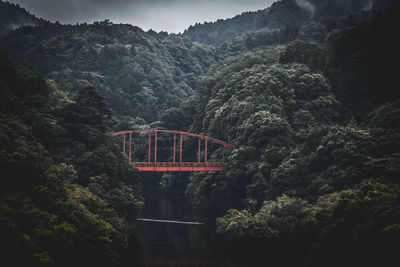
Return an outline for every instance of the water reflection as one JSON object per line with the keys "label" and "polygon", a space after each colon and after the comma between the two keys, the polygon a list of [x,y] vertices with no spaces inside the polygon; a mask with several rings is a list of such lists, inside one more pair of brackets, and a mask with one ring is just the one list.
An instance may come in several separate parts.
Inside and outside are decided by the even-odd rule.
{"label": "water reflection", "polygon": [[215,233],[215,226],[207,224],[198,225],[194,225],[171,223],[165,223],[146,221],[139,221],[137,224],[137,234],[139,243],[142,249],[142,258],[171,258],[175,259],[179,258],[192,259],[215,259],[217,255],[215,255],[217,242],[216,243],[217,237]]}
{"label": "water reflection", "polygon": [[193,225],[204,225],[204,223],[198,222],[183,221],[171,220],[165,220],[155,219],[141,218],[137,218],[138,221],[151,222],[168,223],[180,224]]}
{"label": "water reflection", "polygon": [[185,205],[183,196],[178,196],[160,192],[153,192],[147,195],[146,200],[146,204],[142,211],[140,218],[136,223],[135,230],[141,250],[142,260],[143,266],[215,266],[215,262],[223,259],[228,243],[216,231],[215,220],[209,221],[210,219],[197,215]]}

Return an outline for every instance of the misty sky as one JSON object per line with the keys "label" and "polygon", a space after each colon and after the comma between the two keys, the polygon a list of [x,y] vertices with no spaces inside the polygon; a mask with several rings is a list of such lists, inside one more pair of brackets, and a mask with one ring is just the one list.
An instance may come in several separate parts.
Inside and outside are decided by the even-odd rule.
{"label": "misty sky", "polygon": [[58,20],[59,22],[64,23],[90,22],[108,19],[116,23],[129,23],[140,27],[145,30],[152,29],[157,31],[182,32],[189,26],[197,22],[214,21],[220,18],[229,18],[246,11],[253,11],[266,8],[271,5],[271,3],[277,0],[7,0],[10,2],[17,3],[21,6],[37,16],[54,22]]}

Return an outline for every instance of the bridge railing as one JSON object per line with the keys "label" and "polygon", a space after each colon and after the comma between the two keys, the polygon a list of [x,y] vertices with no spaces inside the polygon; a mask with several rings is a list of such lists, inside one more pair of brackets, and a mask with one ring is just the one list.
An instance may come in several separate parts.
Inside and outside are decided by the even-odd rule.
{"label": "bridge railing", "polygon": [[[122,152],[128,154],[129,163],[141,170],[148,170],[153,167],[154,171],[167,171],[180,170],[184,171],[191,170],[195,171],[210,170],[223,171],[227,165],[225,161],[225,155],[227,151],[228,155],[232,150],[232,145],[223,141],[217,139],[202,135],[179,131],[163,130],[137,130],[135,131],[123,131],[112,133],[111,136],[122,136]],[[173,147],[172,162],[157,162],[157,139],[159,133],[166,133],[173,134]],[[148,152],[147,154],[148,162],[135,162],[132,143],[134,133],[148,133]],[[183,153],[182,149],[183,145],[183,136],[190,136],[198,139],[197,150],[197,162],[183,162]],[[221,162],[209,162],[207,157],[208,147],[208,142],[217,144],[222,146],[221,153]],[[201,147],[204,147],[203,154]],[[128,144],[128,149],[126,149],[126,144]],[[151,149],[153,145],[155,149]],[[202,161],[202,153],[204,158]]]}
{"label": "bridge railing", "polygon": [[202,167],[206,166],[213,167],[225,167],[227,166],[227,162],[184,162],[179,163],[179,162],[174,163],[170,162],[156,162],[158,163],[150,162],[131,162],[131,164],[135,167],[180,167],[178,166],[185,167]]}

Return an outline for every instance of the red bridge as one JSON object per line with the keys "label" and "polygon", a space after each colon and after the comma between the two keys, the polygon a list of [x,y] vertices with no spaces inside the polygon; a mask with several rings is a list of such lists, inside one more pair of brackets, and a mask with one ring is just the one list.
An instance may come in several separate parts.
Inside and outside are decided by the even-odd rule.
{"label": "red bridge", "polygon": [[[225,154],[230,153],[232,149],[232,145],[217,139],[202,135],[179,131],[163,130],[138,130],[134,131],[123,131],[112,133],[111,136],[122,136],[123,142],[122,149],[124,153],[128,153],[129,162],[140,171],[224,171],[227,165],[225,161]],[[173,152],[172,156],[173,160],[172,162],[157,162],[157,135],[160,133],[164,133],[173,134]],[[148,133],[148,158],[147,162],[137,162],[133,160],[133,133]],[[183,136],[190,136],[198,139],[197,162],[184,162],[182,155]],[[208,142],[222,146],[221,161],[217,162],[209,162],[207,158],[207,152]],[[152,152],[152,136],[154,132],[154,150],[153,161],[151,160]],[[179,137],[179,159],[176,158],[177,150],[177,134]],[[202,162],[201,158],[201,154],[202,140],[204,144],[204,158]],[[128,150],[125,148],[129,140]]]}

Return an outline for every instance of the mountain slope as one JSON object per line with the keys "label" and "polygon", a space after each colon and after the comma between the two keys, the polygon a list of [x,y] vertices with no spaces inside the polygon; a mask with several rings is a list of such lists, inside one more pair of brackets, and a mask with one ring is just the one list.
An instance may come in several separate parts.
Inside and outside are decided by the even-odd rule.
{"label": "mountain slope", "polygon": [[[357,14],[363,11],[373,8],[373,4],[378,5],[384,2],[391,2],[387,0],[353,0],[349,1],[331,0],[280,0],[273,3],[269,8],[253,12],[247,12],[229,19],[223,20],[219,20],[214,23],[197,24],[188,28],[184,33],[194,41],[218,46],[223,43],[241,35],[249,31],[253,31],[265,28],[269,30],[277,29],[285,27],[294,27],[301,28],[312,21],[318,22],[322,20],[326,20],[324,24],[332,22],[332,18],[346,17],[350,14]],[[331,24],[326,27],[331,27],[334,25]]]}
{"label": "mountain slope", "polygon": [[0,38],[4,36],[10,32],[24,26],[37,26],[42,25],[47,22],[34,16],[24,9],[19,7],[20,6],[7,2],[0,1]]}
{"label": "mountain slope", "polygon": [[[189,129],[231,142],[234,146],[227,172],[192,173],[186,192],[193,206],[224,216],[217,219],[218,231],[235,239],[234,260],[243,266],[262,266],[266,263],[279,266],[366,266],[389,265],[398,260],[398,254],[390,244],[399,241],[399,195],[400,128],[397,122],[400,117],[400,95],[397,90],[395,68],[398,58],[393,56],[400,45],[395,35],[400,5],[394,1],[390,9],[357,26],[333,32],[322,44],[297,40],[285,45],[262,46],[221,61],[210,70],[198,92],[198,113]],[[210,155],[210,161],[219,160],[221,151],[217,150]]]}
{"label": "mountain slope", "polygon": [[224,42],[242,34],[248,31],[252,31],[267,27],[271,29],[280,28],[286,26],[298,26],[300,25],[309,19],[308,12],[303,10],[294,3],[294,1],[285,1],[274,2],[270,8],[253,12],[245,12],[230,19],[222,20],[212,23],[197,24],[188,28],[184,33],[194,41],[214,45],[219,45]]}
{"label": "mountain slope", "polygon": [[[9,34],[0,43],[17,66],[53,78],[69,95],[57,89],[52,81],[29,77],[4,63],[0,73],[0,128],[0,165],[4,173],[15,173],[11,178],[0,180],[0,229],[1,233],[0,252],[5,251],[6,260],[24,259],[25,264],[63,262],[69,265],[77,264],[75,255],[82,249],[85,264],[113,266],[121,260],[121,251],[129,249],[126,222],[133,221],[141,203],[138,176],[107,134],[111,126],[123,129],[149,127],[182,130],[202,134],[227,141],[234,145],[226,172],[201,172],[155,175],[146,182],[176,195],[185,191],[188,202],[214,220],[217,216],[217,230],[233,239],[231,262],[237,266],[386,266],[399,261],[396,244],[400,242],[400,168],[400,96],[396,86],[398,56],[397,19],[400,12],[400,2],[387,0],[368,1],[364,0],[281,0],[268,10],[248,13],[230,20],[195,27],[193,36],[200,42],[193,42],[186,36],[147,32],[131,25],[116,25],[107,21],[74,26],[51,24],[40,27],[24,27]],[[207,157],[210,162],[221,160],[221,148],[209,144]],[[101,93],[124,122],[118,126]],[[183,147],[183,153],[197,150],[197,142]],[[164,158],[171,157],[171,150],[157,151]],[[147,142],[135,146],[145,155]],[[199,43],[223,44],[217,47],[204,45]],[[160,145],[171,140],[158,138]],[[101,94],[90,85],[97,85]]]}
{"label": "mountain slope", "polygon": [[[0,58],[0,143],[2,148],[0,152],[0,168],[2,175],[0,183],[0,252],[3,264],[7,266],[120,266],[123,252],[133,245],[128,243],[129,226],[135,218],[142,204],[139,177],[136,171],[127,164],[124,157],[108,135],[107,121],[111,113],[103,99],[93,87],[80,90],[76,98],[71,99],[51,82],[15,71],[6,59]],[[134,261],[134,255],[138,251],[134,250],[130,252]]]}
{"label": "mountain slope", "polygon": [[53,24],[49,24],[43,27],[25,28],[15,31],[1,41],[0,46],[16,66],[27,69],[52,79],[64,90],[73,93],[84,86],[91,85],[96,87],[106,99],[110,106],[117,114],[139,119],[144,119],[147,123],[157,120],[162,112],[169,107],[178,106],[182,100],[191,96],[196,89],[196,79],[204,74],[210,65],[215,62],[213,48],[193,43],[186,37],[175,35],[158,34],[152,31],[146,32],[137,27],[122,24],[116,25],[104,20],[90,25],[82,24],[77,26]]}

